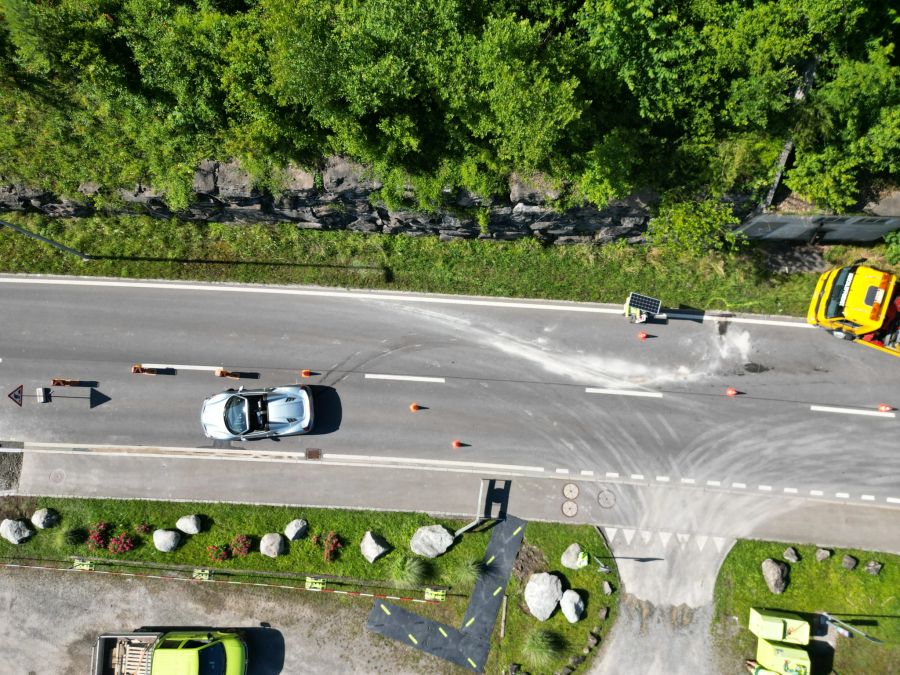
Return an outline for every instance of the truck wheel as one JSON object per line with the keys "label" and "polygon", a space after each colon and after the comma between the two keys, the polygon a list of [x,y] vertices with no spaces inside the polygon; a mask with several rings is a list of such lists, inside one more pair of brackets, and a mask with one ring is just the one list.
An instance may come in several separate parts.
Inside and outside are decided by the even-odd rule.
{"label": "truck wheel", "polygon": [[835,338],[849,341],[855,339],[854,335],[839,330],[835,330],[831,333]]}

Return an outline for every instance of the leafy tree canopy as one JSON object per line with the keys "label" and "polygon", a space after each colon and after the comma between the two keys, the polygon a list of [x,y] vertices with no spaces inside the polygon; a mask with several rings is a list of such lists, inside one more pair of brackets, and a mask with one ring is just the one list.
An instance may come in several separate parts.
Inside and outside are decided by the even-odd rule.
{"label": "leafy tree canopy", "polygon": [[71,194],[85,181],[99,185],[101,198],[113,199],[118,188],[151,183],[176,207],[188,204],[195,165],[203,158],[238,158],[259,184],[275,191],[288,164],[312,167],[337,152],[369,165],[384,184],[384,198],[399,204],[413,187],[419,207],[437,206],[448,188],[461,187],[486,196],[503,191],[508,175],[541,172],[568,188],[564,199],[602,204],[641,185],[686,194],[760,193],[771,178],[774,159],[787,137],[796,141],[796,160],[786,175],[787,185],[827,207],[852,208],[863,180],[895,179],[900,165],[900,95],[895,37],[896,11],[884,0],[89,0],[0,0],[0,175]]}

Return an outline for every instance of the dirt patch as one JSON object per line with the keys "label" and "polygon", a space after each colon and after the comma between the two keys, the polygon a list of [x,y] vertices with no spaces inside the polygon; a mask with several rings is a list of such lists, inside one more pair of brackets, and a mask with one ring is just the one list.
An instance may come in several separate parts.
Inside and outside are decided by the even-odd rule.
{"label": "dirt patch", "polygon": [[30,497],[17,497],[12,496],[0,498],[0,519],[6,518],[13,519],[23,519],[28,520],[34,512],[37,507],[37,503],[35,499]]}
{"label": "dirt patch", "polygon": [[539,549],[525,542],[523,542],[515,562],[512,569],[512,574],[518,582],[524,586],[531,574],[538,572],[545,572],[549,571],[549,566],[543,552]]}
{"label": "dirt patch", "polygon": [[0,490],[15,490],[18,485],[18,481],[22,465],[22,453],[18,452],[2,452],[0,455]]}

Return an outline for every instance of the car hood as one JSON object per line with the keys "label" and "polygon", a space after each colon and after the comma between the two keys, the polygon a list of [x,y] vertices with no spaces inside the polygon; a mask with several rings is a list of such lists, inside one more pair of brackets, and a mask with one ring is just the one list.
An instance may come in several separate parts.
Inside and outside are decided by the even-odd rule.
{"label": "car hood", "polygon": [[210,437],[216,439],[231,439],[235,436],[225,427],[224,420],[224,415],[225,405],[232,395],[232,392],[224,392],[213,396],[205,400],[201,412],[201,422],[205,434]]}
{"label": "car hood", "polygon": [[308,428],[312,421],[312,408],[307,391],[300,386],[286,386],[276,388],[267,394],[268,422],[270,431],[282,435],[300,432]]}

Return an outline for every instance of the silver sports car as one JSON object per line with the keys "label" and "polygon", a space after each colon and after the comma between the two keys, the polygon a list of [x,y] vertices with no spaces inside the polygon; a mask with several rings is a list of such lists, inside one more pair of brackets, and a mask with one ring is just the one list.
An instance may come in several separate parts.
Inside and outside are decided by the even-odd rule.
{"label": "silver sports car", "polygon": [[206,437],[223,440],[246,440],[302,434],[307,433],[313,426],[313,398],[309,387],[304,385],[288,385],[249,390],[243,388],[231,389],[206,399],[201,410],[201,423]]}

